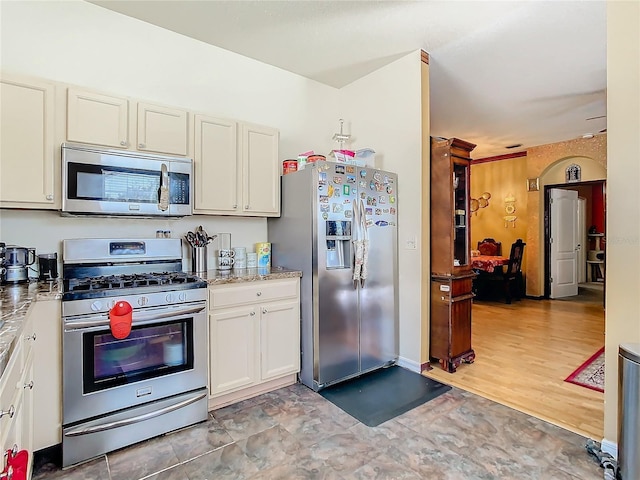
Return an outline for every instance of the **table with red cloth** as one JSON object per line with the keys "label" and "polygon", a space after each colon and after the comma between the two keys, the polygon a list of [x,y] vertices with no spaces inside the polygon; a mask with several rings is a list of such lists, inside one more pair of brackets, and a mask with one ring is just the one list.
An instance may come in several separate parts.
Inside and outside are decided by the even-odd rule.
{"label": "table with red cloth", "polygon": [[503,265],[507,265],[509,261],[509,257],[495,256],[490,256],[480,255],[471,258],[471,269],[481,270],[488,273],[493,273],[496,267],[499,267]]}

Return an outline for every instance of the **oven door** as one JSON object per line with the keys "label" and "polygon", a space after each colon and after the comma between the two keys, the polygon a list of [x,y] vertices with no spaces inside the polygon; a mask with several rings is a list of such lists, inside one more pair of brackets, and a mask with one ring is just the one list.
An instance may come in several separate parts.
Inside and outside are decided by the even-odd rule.
{"label": "oven door", "polygon": [[63,348],[63,423],[67,425],[83,420],[207,386],[207,332],[206,301],[172,306],[134,309],[131,334],[126,338],[119,340],[112,336],[107,315],[69,317],[64,319]]}
{"label": "oven door", "polygon": [[63,174],[63,193],[62,212],[78,214],[100,214],[158,216],[178,216],[191,215],[191,193],[192,161],[187,159],[104,150],[92,149],[88,147],[64,144],[62,148]]}

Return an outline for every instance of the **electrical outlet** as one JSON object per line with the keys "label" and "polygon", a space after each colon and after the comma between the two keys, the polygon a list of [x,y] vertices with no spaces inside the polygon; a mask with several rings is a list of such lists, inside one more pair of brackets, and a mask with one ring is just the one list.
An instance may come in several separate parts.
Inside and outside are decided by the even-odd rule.
{"label": "electrical outlet", "polygon": [[405,242],[405,249],[414,250],[418,249],[417,248],[417,239],[414,235],[414,237],[409,237]]}

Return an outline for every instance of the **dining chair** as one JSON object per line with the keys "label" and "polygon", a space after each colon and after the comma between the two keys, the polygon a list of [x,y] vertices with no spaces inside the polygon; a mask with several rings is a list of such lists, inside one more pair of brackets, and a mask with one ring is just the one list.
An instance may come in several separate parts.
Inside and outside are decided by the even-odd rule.
{"label": "dining chair", "polygon": [[521,238],[512,243],[508,264],[495,269],[493,273],[477,272],[477,276],[474,280],[474,292],[477,296],[479,300],[490,297],[496,296],[499,290],[504,295],[506,303],[511,304],[514,298],[518,300],[524,296],[524,283],[521,268],[525,244]]}
{"label": "dining chair", "polygon": [[496,241],[492,238],[486,238],[480,241],[479,241],[477,245],[477,249],[480,253],[480,255],[494,256],[498,256],[502,255],[501,242]]}

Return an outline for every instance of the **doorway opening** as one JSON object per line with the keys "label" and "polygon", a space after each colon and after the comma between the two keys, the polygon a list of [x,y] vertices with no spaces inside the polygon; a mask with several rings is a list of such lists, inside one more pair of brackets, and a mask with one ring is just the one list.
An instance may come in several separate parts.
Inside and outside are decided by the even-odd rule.
{"label": "doorway opening", "polygon": [[[546,185],[544,189],[544,298],[551,298],[552,258],[552,242],[551,194],[553,189],[577,191],[578,197],[585,199],[584,213],[585,223],[577,222],[575,228],[581,228],[576,233],[577,242],[576,247],[583,249],[585,260],[576,266],[583,271],[576,271],[576,278],[585,280],[582,284],[591,291],[599,291],[598,284],[602,285],[601,289],[604,301],[605,260],[606,256],[605,249],[606,239],[604,235],[606,228],[606,180],[591,181],[563,184]],[[595,263],[589,258],[593,258],[603,263]],[[592,265],[599,265],[598,271]],[[585,285],[592,282],[596,285]]]}

